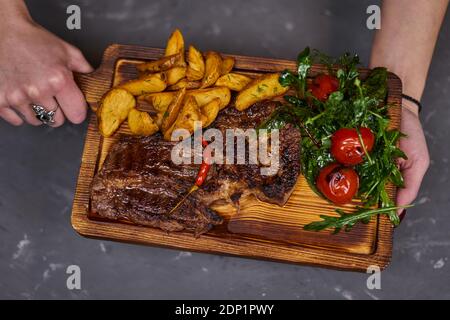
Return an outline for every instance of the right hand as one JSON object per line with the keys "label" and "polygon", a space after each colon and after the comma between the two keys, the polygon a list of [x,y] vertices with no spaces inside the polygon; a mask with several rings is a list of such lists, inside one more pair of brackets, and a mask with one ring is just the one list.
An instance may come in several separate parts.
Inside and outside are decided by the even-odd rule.
{"label": "right hand", "polygon": [[44,106],[48,111],[57,109],[53,126],[57,127],[63,124],[65,118],[74,123],[80,123],[86,118],[86,104],[84,96],[75,83],[72,72],[86,73],[93,72],[92,68],[78,49],[57,37],[27,18],[19,21],[15,20],[13,24],[0,21],[0,117],[13,125],[20,125],[25,121],[33,126],[42,124],[35,116],[30,104],[36,104]]}
{"label": "right hand", "polygon": [[[397,195],[397,205],[402,206],[411,204],[417,196],[424,176],[430,164],[430,158],[424,133],[419,118],[417,107],[404,99],[402,108],[401,131],[408,136],[400,140],[400,149],[404,151],[408,158],[407,160],[401,159],[399,161],[399,165],[403,175],[405,184],[405,188],[399,188]],[[403,209],[399,209],[398,212],[402,219]]]}

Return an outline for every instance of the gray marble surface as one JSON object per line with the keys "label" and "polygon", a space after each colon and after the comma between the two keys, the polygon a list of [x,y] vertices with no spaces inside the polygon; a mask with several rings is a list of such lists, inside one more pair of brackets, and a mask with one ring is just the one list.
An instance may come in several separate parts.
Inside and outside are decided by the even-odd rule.
{"label": "gray marble surface", "polygon": [[[424,99],[424,110],[421,116],[430,148],[432,163],[418,198],[419,206],[410,210],[406,220],[395,232],[395,246],[391,265],[382,275],[382,289],[369,291],[366,286],[367,275],[237,258],[185,252],[81,238],[70,225],[70,213],[87,124],[76,126],[67,124],[56,130],[43,127],[14,127],[0,122],[0,298],[36,299],[74,298],[149,298],[302,299],[335,298],[339,299],[450,298],[449,165],[450,151],[448,140],[450,133],[450,18],[448,14],[436,48]],[[32,14],[37,21],[58,35],[80,47],[93,65],[97,66],[103,50],[110,43],[134,44],[163,47],[170,31],[177,27],[181,28],[187,41],[205,49],[241,54],[292,59],[306,44],[337,56],[344,51],[357,51],[367,63],[373,32],[365,28],[366,7],[378,1],[287,0],[279,1],[177,1],[99,0],[44,1],[28,1]],[[82,30],[70,31],[65,28],[66,9],[69,4],[78,4],[82,10]],[[79,264],[82,272],[82,289],[71,291],[66,288],[66,267]]]}

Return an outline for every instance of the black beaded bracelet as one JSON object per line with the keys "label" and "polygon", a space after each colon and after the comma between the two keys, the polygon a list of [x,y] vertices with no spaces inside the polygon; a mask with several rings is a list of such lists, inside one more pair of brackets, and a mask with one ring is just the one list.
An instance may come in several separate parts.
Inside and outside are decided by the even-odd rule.
{"label": "black beaded bracelet", "polygon": [[418,109],[419,113],[420,113],[422,109],[422,105],[419,101],[412,97],[405,94],[402,94],[402,98],[403,98],[417,105],[418,107]]}

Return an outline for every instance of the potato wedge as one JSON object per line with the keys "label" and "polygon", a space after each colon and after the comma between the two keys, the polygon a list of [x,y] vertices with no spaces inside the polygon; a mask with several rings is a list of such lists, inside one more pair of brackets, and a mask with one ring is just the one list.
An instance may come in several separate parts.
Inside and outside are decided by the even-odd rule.
{"label": "potato wedge", "polygon": [[186,65],[184,61],[183,62],[183,57],[182,53],[178,53],[173,55],[167,56],[157,60],[145,63],[138,64],[136,67],[139,72],[143,72],[154,73],[165,71],[175,67],[185,67]]}
{"label": "potato wedge", "polygon": [[161,92],[159,93],[149,94],[142,96],[142,100],[143,99],[148,102],[152,106],[155,111],[164,113],[167,109],[170,104],[173,100],[177,93],[173,91],[171,92]]}
{"label": "potato wedge", "polygon": [[124,89],[114,88],[105,94],[101,100],[97,113],[99,125],[99,130],[102,135],[109,138],[119,127],[122,122],[127,119],[129,112],[136,106],[136,101],[132,94]]}
{"label": "potato wedge", "polygon": [[201,107],[201,111],[202,115],[204,115],[206,119],[202,119],[202,127],[206,127],[210,125],[216,118],[220,109],[220,104],[221,102],[219,98],[216,98],[212,100],[212,101]]}
{"label": "potato wedge", "polygon": [[168,107],[164,114],[161,125],[161,130],[164,132],[168,129],[170,128],[177,118],[180,111],[182,107],[186,92],[186,88],[184,88],[179,91],[178,91],[176,95]]}
{"label": "potato wedge", "polygon": [[181,79],[185,78],[186,74],[186,67],[176,67],[165,71],[165,75],[166,81],[168,86],[175,84],[181,80]]}
{"label": "potato wedge", "polygon": [[184,78],[185,79],[182,79],[175,84],[168,87],[167,90],[171,91],[174,90],[180,90],[181,88],[192,89],[196,89],[200,88],[201,84],[201,82],[199,81],[190,81]]}
{"label": "potato wedge", "polygon": [[289,90],[289,87],[283,87],[279,82],[280,73],[271,73],[259,77],[250,82],[242,91],[240,91],[236,98],[235,106],[237,110],[241,111],[246,109],[255,103],[263,100],[270,99],[283,94]]}
{"label": "potato wedge", "polygon": [[176,29],[171,35],[168,40],[166,47],[165,54],[165,56],[170,56],[172,55],[181,53],[183,63],[185,60],[184,56],[185,50],[184,39],[182,34],[180,30]]}
{"label": "potato wedge", "polygon": [[195,121],[201,121],[202,115],[199,107],[196,101],[193,97],[187,97],[184,102],[182,109],[179,114],[176,120],[173,124],[170,129],[164,132],[164,139],[171,140],[171,136],[174,130],[180,129],[184,129],[188,130],[191,135],[195,129]]}
{"label": "potato wedge", "polygon": [[220,102],[220,110],[226,107],[229,103],[231,98],[231,93],[229,88],[223,87],[211,87],[213,88],[200,89],[187,91],[186,95],[194,97],[199,106],[203,106],[207,104],[216,98],[219,98]]}
{"label": "potato wedge", "polygon": [[223,58],[222,63],[220,69],[220,74],[223,75],[227,74],[231,72],[233,68],[235,63],[235,59],[231,57],[225,57],[227,58]]}
{"label": "potato wedge", "polygon": [[219,78],[216,82],[216,85],[226,87],[234,91],[241,91],[244,87],[250,83],[252,79],[244,75],[236,73],[227,73]]}
{"label": "potato wedge", "polygon": [[153,134],[160,130],[156,123],[147,112],[136,110],[138,109],[132,109],[128,115],[128,125],[131,132],[135,135],[148,136]]}
{"label": "potato wedge", "polygon": [[214,85],[217,80],[220,76],[220,70],[222,62],[222,59],[220,55],[216,52],[211,51],[206,53],[205,66],[205,72],[204,76],[202,80],[201,88],[206,88],[211,86]]}
{"label": "potato wedge", "polygon": [[188,53],[188,65],[186,75],[187,79],[190,81],[202,80],[204,76],[205,72],[205,62],[201,52],[191,45],[189,48]]}
{"label": "potato wedge", "polygon": [[151,74],[139,78],[135,80],[131,80],[119,85],[119,88],[125,89],[133,95],[137,96],[150,93],[160,92],[164,91],[167,86],[166,82],[164,80],[164,75],[160,74]]}

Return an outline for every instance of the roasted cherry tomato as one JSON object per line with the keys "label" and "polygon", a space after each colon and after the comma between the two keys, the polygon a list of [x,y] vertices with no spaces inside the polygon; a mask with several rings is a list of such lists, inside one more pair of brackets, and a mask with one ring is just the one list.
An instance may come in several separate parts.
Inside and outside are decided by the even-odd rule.
{"label": "roasted cherry tomato", "polygon": [[345,204],[351,202],[351,201],[357,192],[359,187],[359,178],[355,170],[351,168],[344,167],[336,163],[333,163],[323,168],[319,174],[316,181],[316,185],[318,189],[327,199],[336,204]]}
{"label": "roasted cherry tomato", "polygon": [[339,82],[337,78],[333,76],[325,74],[321,74],[316,76],[311,84],[308,89],[312,94],[315,97],[319,100],[323,102],[327,100],[329,95],[334,92],[338,90],[339,86]]}
{"label": "roasted cherry tomato", "polygon": [[[331,153],[338,162],[345,165],[355,165],[361,163],[365,154],[363,147],[358,136],[357,130],[353,128],[341,128],[334,133],[331,139]],[[371,151],[374,145],[375,137],[371,130],[364,127],[359,128],[361,136],[363,142],[367,152]]]}

